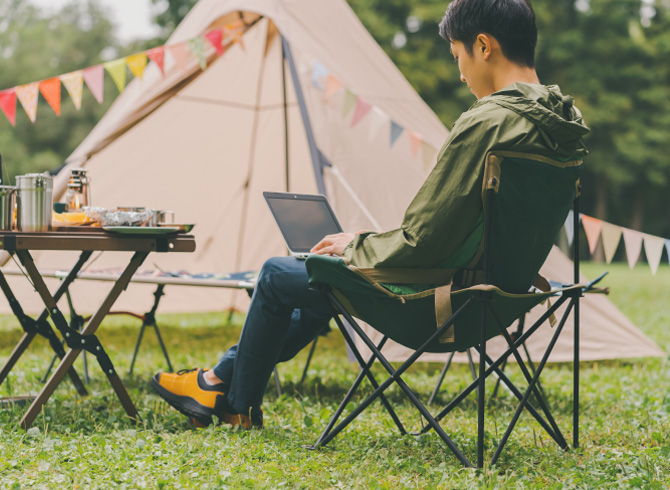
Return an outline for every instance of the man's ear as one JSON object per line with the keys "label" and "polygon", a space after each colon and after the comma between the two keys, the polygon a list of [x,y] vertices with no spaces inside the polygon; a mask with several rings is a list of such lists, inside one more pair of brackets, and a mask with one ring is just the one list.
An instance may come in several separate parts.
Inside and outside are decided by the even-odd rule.
{"label": "man's ear", "polygon": [[480,33],[477,37],[475,41],[475,49],[480,51],[484,60],[490,59],[493,50],[494,38],[484,33]]}

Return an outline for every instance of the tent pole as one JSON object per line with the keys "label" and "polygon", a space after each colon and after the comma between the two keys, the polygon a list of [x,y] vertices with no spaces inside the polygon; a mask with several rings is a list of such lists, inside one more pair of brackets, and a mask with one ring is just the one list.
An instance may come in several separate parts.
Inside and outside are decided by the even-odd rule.
{"label": "tent pole", "polygon": [[317,148],[302,89],[297,72],[291,49],[285,37],[281,35],[283,54],[288,63],[296,94],[297,99],[305,129],[315,176],[318,192],[326,196],[326,193],[323,176],[323,167],[321,157]]}
{"label": "tent pole", "polygon": [[[285,139],[285,174],[286,184],[285,188],[286,192],[290,192],[289,173],[289,155],[288,110],[286,87],[286,58],[284,49],[282,49],[282,82],[283,94]],[[282,36],[282,46],[284,41]]]}

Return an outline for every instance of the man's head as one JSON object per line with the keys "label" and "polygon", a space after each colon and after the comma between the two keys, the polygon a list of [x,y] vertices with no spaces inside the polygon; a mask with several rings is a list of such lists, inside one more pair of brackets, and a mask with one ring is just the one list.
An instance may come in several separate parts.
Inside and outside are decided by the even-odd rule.
{"label": "man's head", "polygon": [[500,69],[501,63],[514,66],[520,69],[534,69],[534,54],[537,41],[537,34],[534,11],[528,0],[454,0],[449,6],[446,13],[439,26],[440,35],[451,43],[452,53],[458,62],[462,80],[467,82],[471,90],[478,98],[488,94],[487,79],[495,75],[491,70]]}

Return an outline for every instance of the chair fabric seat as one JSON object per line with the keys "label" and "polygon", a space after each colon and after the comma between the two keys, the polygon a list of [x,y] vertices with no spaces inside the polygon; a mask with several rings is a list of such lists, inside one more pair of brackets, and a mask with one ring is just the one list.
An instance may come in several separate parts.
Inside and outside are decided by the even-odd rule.
{"label": "chair fabric seat", "polygon": [[[402,296],[384,292],[374,286],[350,269],[342,259],[324,256],[311,256],[305,261],[311,284],[327,283],[332,287],[334,294],[354,316],[367,323],[377,330],[405,346],[417,350],[436,330],[434,289],[415,294]],[[507,328],[522,314],[557,292],[518,294],[508,294],[494,286],[479,285],[457,291],[451,292],[452,311],[456,312],[471,297],[481,295],[484,291],[492,294],[495,308],[501,322]],[[469,304],[462,312],[455,324],[454,335],[454,342],[441,342],[436,340],[428,346],[427,352],[448,352],[464,350],[478,344],[480,340],[480,331],[481,305],[477,300]],[[495,317],[490,314],[487,320],[487,340],[500,334]]]}

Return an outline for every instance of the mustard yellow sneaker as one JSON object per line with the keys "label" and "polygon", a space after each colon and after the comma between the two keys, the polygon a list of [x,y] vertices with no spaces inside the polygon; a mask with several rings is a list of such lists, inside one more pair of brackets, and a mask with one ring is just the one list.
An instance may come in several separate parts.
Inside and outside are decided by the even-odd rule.
{"label": "mustard yellow sneaker", "polygon": [[248,414],[234,414],[223,412],[220,416],[221,422],[229,424],[234,428],[240,426],[247,430],[254,428],[255,429],[263,429],[263,413],[261,408],[250,408]]}
{"label": "mustard yellow sneaker", "polygon": [[203,377],[205,370],[197,368],[188,370],[182,370],[176,373],[158,373],[151,379],[151,386],[166,402],[186,416],[194,418],[201,424],[208,425],[212,423],[212,414],[220,417],[226,407],[225,398],[225,384],[210,385],[206,383]]}

